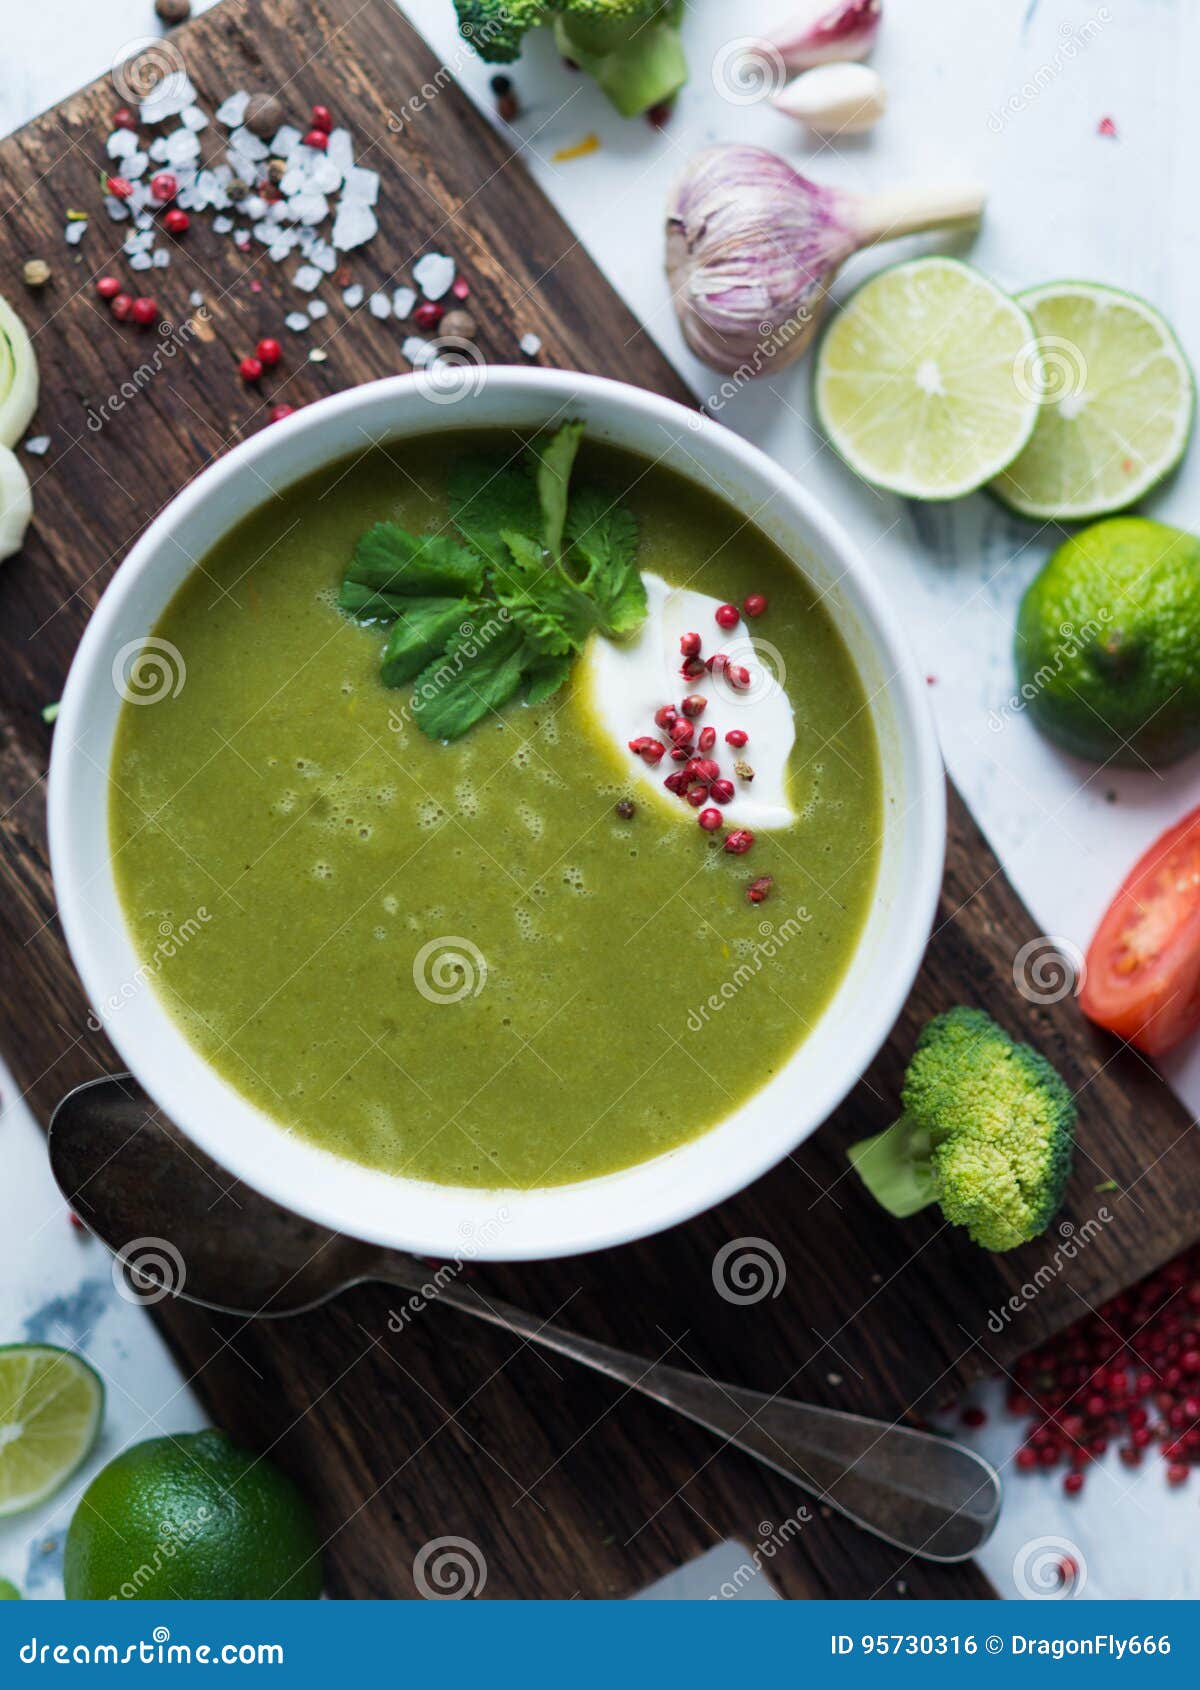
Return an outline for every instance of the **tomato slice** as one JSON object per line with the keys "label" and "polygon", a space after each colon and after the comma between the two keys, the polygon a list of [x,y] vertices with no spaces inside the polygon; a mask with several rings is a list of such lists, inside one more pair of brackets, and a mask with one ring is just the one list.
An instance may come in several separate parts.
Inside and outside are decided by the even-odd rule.
{"label": "tomato slice", "polygon": [[1200,1026],[1200,811],[1198,807],[1165,832],[1135,864],[1104,916],[1088,950],[1080,1008],[1093,1020],[1151,1055],[1163,1054]]}

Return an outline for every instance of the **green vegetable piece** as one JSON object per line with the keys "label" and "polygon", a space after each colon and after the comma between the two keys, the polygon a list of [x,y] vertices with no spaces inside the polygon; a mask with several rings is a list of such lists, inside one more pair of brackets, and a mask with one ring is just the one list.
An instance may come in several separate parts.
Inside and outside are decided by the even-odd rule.
{"label": "green vegetable piece", "polygon": [[1014,650],[1021,694],[1036,725],[1063,750],[1096,762],[1134,768],[1165,767],[1200,748],[1200,540],[1184,531],[1140,517],[1118,517],[1085,528],[1058,547],[1026,590],[1018,615]]}
{"label": "green vegetable piece", "polygon": [[469,636],[455,635],[442,654],[434,658],[414,681],[412,710],[417,723],[430,738],[455,741],[488,713],[500,709],[519,689],[526,652],[525,639],[520,629],[493,619]]}
{"label": "green vegetable piece", "polygon": [[647,614],[647,594],[636,560],[638,544],[637,522],[630,511],[597,489],[584,489],[572,497],[565,530],[575,556],[587,566],[579,585],[597,604],[601,626],[608,635],[630,634],[642,624]]}
{"label": "green vegetable piece", "polygon": [[459,596],[478,592],[482,584],[484,561],[477,552],[442,534],[414,536],[396,524],[387,522],[377,524],[360,537],[345,581],[355,588],[368,588],[379,598],[379,605],[369,613],[382,618],[396,613],[390,601],[393,596],[416,597],[444,594]]}
{"label": "green vegetable piece", "polygon": [[974,1242],[991,1251],[1009,1250],[1042,1234],[1060,1206],[1072,1163],[1076,1110],[1070,1090],[1048,1061],[1026,1044],[1018,1044],[983,1011],[960,1007],[932,1019],[921,1034],[908,1069],[902,1094],[903,1114],[894,1125],[848,1150],[850,1161],[876,1200],[893,1215],[906,1217],[936,1201],[948,1222],[965,1227]]}
{"label": "green vegetable piece", "polygon": [[21,1592],[12,1582],[0,1577],[0,1600],[21,1600]]}
{"label": "green vegetable piece", "polygon": [[541,532],[543,543],[552,560],[558,562],[566,522],[570,476],[584,433],[583,421],[565,423],[546,443],[535,443],[533,449],[537,462],[536,483],[542,519]]}
{"label": "green vegetable piece", "polygon": [[414,598],[398,601],[398,613],[383,653],[381,664],[381,677],[385,686],[394,687],[402,685],[426,667],[432,659],[442,652],[453,636],[465,627],[471,627],[471,619],[483,608],[475,601],[464,599],[434,598]]}
{"label": "green vegetable piece", "polygon": [[684,11],[683,0],[454,0],[462,33],[488,63],[510,63],[520,55],[525,34],[541,25],[553,24],[558,52],[592,75],[622,115],[633,116],[672,98],[687,80],[688,72],[680,32]]}
{"label": "green vegetable piece", "polygon": [[449,502],[451,518],[461,535],[494,566],[504,567],[509,560],[501,535],[506,529],[533,537],[542,532],[537,493],[527,460],[523,458],[514,462],[510,454],[473,453],[455,462],[449,480]]}
{"label": "green vegetable piece", "polygon": [[540,657],[528,670],[527,702],[532,706],[542,703],[559,691],[569,677],[572,665],[572,655]]}
{"label": "green vegetable piece", "polygon": [[562,655],[578,651],[597,623],[595,603],[548,561],[540,544],[507,530],[503,537],[513,559],[509,569],[495,571],[492,584],[499,600],[539,654]]}

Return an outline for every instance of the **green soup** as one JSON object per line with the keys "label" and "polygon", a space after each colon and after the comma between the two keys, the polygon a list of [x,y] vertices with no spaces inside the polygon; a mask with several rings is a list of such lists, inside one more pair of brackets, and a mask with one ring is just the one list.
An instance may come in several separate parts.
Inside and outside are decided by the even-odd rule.
{"label": "green soup", "polygon": [[[122,709],[112,761],[110,831],[120,899],[150,980],[195,1047],[236,1088],[288,1130],[346,1158],[397,1174],[474,1187],[527,1187],[580,1180],[634,1164],[697,1136],[733,1111],[785,1064],[832,996],[854,951],[877,880],[882,787],[872,720],[856,670],[816,593],[772,542],[717,499],[643,461],[584,445],[586,471],[623,495],[640,522],[640,568],[735,602],[755,590],[771,601],[761,629],[783,656],[798,729],[788,775],[796,823],[758,836],[752,856],[729,856],[683,804],[671,810],[630,783],[629,758],[592,719],[577,678],[542,707],[514,704],[448,746],[425,738],[377,676],[383,633],[348,621],[333,604],[356,537],[379,519],[422,530],[446,521],[446,467],[457,445],[444,439],[369,452],[316,474],[254,512],[205,557],[172,600],[153,634],[178,650],[187,678],[172,696]],[[763,874],[775,880],[768,903],[747,902],[747,882]]]}

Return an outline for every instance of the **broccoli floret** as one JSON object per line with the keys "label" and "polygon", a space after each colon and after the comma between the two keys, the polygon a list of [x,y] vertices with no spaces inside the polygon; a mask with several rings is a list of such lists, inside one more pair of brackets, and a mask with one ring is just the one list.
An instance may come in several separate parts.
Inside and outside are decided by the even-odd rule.
{"label": "broccoli floret", "polygon": [[875,1199],[892,1214],[904,1218],[936,1201],[949,1223],[964,1226],[975,1243],[991,1251],[1007,1251],[1040,1235],[1058,1210],[1071,1169],[1076,1112],[1070,1090],[1049,1062],[1026,1044],[1018,1044],[983,1011],[960,1007],[931,1019],[922,1032],[905,1076],[901,1118],[885,1131],[853,1146],[847,1155]]}
{"label": "broccoli floret", "polygon": [[559,51],[593,77],[622,115],[633,116],[671,99],[687,81],[687,65],[680,35],[685,0],[455,0],[462,32],[488,62],[510,62],[519,56],[524,35],[531,29],[552,22]]}

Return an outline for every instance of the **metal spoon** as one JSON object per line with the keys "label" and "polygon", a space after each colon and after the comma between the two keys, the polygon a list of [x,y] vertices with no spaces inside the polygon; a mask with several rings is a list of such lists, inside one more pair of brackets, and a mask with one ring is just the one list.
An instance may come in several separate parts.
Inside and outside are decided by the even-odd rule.
{"label": "metal spoon", "polygon": [[231,1178],[167,1121],[131,1075],[123,1074],[82,1084],[61,1101],[51,1121],[49,1148],[54,1177],[76,1213],[123,1261],[135,1284],[146,1290],[160,1285],[190,1301],[248,1318],[287,1316],[311,1309],[363,1281],[382,1281],[468,1313],[609,1376],[686,1416],[761,1461],[861,1526],[912,1555],[945,1563],[969,1558],[989,1538],[1002,1500],[999,1476],[987,1462],[958,1443],[906,1427],[765,1395],[638,1357],[555,1327],[455,1280],[456,1263],[438,1271],[412,1257],[329,1231],[288,1211]]}

